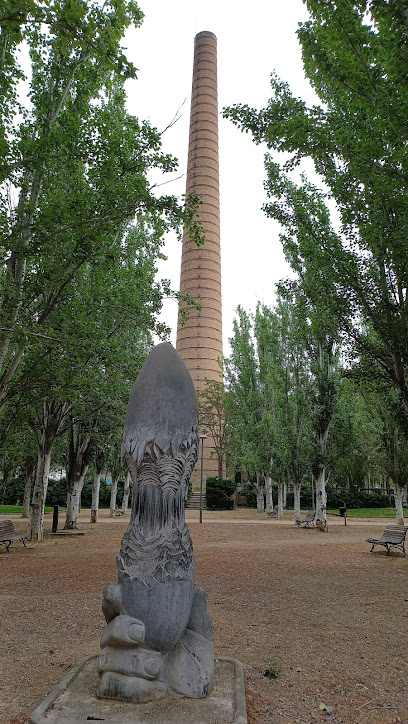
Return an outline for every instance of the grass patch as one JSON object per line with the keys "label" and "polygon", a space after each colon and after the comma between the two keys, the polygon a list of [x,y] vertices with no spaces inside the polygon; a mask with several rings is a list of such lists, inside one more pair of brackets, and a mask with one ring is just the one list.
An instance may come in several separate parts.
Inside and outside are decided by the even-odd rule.
{"label": "grass patch", "polygon": [[[6,514],[4,515],[13,514],[20,514],[21,516],[22,511],[22,507],[20,504],[19,506],[15,505],[0,505],[0,514]],[[53,507],[45,507],[45,513],[52,513],[53,511]],[[58,510],[62,511],[63,509],[61,508]]]}
{"label": "grass patch", "polygon": [[[353,509],[349,508],[351,509],[347,509],[347,517],[378,517],[395,518],[396,516],[395,508],[359,508]],[[330,514],[338,514],[338,509],[331,509],[326,511]],[[404,516],[408,517],[408,508],[404,508]]]}
{"label": "grass patch", "polygon": [[275,680],[278,678],[281,671],[281,667],[279,663],[275,660],[274,659],[270,659],[268,663],[268,665],[264,673],[264,676],[270,679]]}

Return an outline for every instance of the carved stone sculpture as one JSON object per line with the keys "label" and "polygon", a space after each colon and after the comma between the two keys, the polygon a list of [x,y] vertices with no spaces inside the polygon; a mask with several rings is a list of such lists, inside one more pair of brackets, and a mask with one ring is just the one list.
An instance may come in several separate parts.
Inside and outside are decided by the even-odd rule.
{"label": "carved stone sculpture", "polygon": [[198,454],[198,409],[195,391],[190,375],[182,359],[170,344],[164,343],[155,347],[143,365],[130,396],[125,425],[122,456],[130,471],[133,483],[131,520],[123,538],[118,559],[118,583],[105,586],[102,608],[108,625],[102,633],[99,663],[100,680],[97,693],[99,697],[141,702],[176,694],[194,697],[205,697],[211,689],[214,667],[211,618],[206,608],[206,593],[201,589],[194,589],[194,559],[191,540],[184,516],[184,507],[188,482]]}

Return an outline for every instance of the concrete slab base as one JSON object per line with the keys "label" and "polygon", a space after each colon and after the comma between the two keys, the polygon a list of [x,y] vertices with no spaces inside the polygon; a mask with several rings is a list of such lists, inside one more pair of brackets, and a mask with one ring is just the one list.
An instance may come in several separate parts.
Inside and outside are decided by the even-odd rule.
{"label": "concrete slab base", "polygon": [[55,533],[48,533],[44,535],[48,537],[55,536],[60,536],[62,537],[76,535],[85,535],[85,531],[81,530],[73,529],[75,530],[68,530],[64,531],[64,530],[53,532]]}
{"label": "concrete slab base", "polygon": [[247,724],[243,668],[241,663],[231,658],[221,657],[216,658],[214,684],[210,695],[204,699],[191,699],[184,697],[168,698],[143,704],[135,704],[97,698],[95,694],[98,679],[97,664],[97,654],[81,659],[68,674],[35,710],[30,717],[30,724],[87,724],[90,720],[103,721],[114,724]]}

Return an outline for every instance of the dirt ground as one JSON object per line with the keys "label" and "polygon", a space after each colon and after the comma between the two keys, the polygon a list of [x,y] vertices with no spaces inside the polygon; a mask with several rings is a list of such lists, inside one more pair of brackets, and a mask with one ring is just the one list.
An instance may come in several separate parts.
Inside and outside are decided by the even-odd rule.
{"label": "dirt ground", "polygon": [[[249,724],[306,724],[329,721],[333,724],[408,724],[407,654],[408,650],[408,559],[396,552],[387,557],[380,547],[371,555],[365,537],[380,535],[388,520],[363,521],[330,519],[329,534],[295,527],[288,512],[284,521],[271,520],[253,511],[238,510],[227,513],[204,513],[204,524],[199,524],[197,510],[186,513],[196,556],[196,585],[205,587],[214,624],[215,654],[237,658],[244,663]],[[89,511],[81,511],[81,525],[85,536],[47,537],[40,543],[29,543],[27,551],[17,541],[7,553],[0,550],[0,724],[25,724],[29,714],[82,656],[97,652],[104,621],[101,611],[101,595],[106,583],[117,579],[115,559],[128,519],[109,519],[104,510],[97,525],[89,525]],[[269,666],[280,666],[278,678],[273,680],[264,675]],[[13,515],[15,528],[25,531],[25,522]],[[334,710],[329,714],[318,707],[323,703]],[[46,530],[51,529],[51,517],[47,515]]]}

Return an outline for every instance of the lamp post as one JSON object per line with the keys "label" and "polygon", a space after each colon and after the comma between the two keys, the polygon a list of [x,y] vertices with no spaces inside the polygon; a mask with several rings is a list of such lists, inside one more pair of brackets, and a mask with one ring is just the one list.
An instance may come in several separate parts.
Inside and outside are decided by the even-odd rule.
{"label": "lamp post", "polygon": [[200,487],[200,508],[199,523],[202,523],[203,503],[203,458],[204,440],[207,439],[207,435],[200,435],[198,436],[201,441],[201,464]]}

